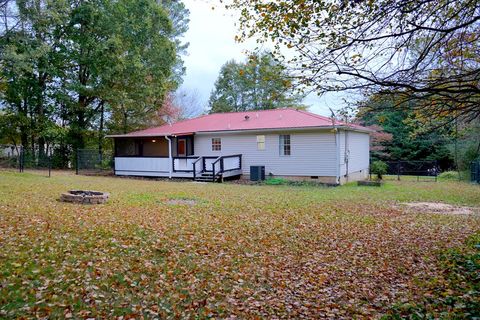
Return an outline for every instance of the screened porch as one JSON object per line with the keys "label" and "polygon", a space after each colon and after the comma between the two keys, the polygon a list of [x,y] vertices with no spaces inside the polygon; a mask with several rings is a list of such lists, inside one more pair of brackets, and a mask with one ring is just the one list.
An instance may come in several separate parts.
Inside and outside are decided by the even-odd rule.
{"label": "screened porch", "polygon": [[222,178],[241,174],[241,155],[231,155],[215,156],[195,155],[193,134],[183,136],[133,137],[114,137],[115,143],[115,175],[138,176],[191,178],[197,180],[210,180],[215,181]]}

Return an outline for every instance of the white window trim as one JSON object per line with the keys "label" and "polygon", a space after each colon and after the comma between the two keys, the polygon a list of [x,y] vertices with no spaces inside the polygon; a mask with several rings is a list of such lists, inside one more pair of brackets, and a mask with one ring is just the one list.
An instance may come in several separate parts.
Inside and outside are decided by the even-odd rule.
{"label": "white window trim", "polygon": [[[213,137],[215,138],[211,138],[211,148],[212,152],[221,152],[222,150],[222,142],[221,138],[217,137]],[[215,146],[218,145],[220,148],[218,150],[214,149],[214,145]],[[215,140],[218,139],[219,143],[217,144],[214,144],[214,140]]]}
{"label": "white window trim", "polygon": [[[289,134],[280,134],[279,137],[278,141],[279,143],[279,156],[283,157],[287,157],[291,156],[292,152],[291,135]],[[290,138],[288,139],[289,143],[288,144],[290,148],[289,149],[289,154],[284,154],[285,139],[283,139],[283,146],[281,142],[282,141],[282,137],[287,136]]]}
{"label": "white window trim", "polygon": [[[257,151],[265,151],[266,149],[266,136],[264,135],[257,135],[256,137]],[[259,141],[259,137],[263,137],[263,141]],[[262,144],[263,144],[263,148],[258,147]]]}

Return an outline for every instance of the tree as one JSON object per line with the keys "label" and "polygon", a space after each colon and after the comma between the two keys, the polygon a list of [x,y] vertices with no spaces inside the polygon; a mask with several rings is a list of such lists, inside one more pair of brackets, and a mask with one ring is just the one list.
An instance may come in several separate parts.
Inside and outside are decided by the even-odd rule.
{"label": "tree", "polygon": [[180,116],[179,120],[189,119],[201,115],[204,111],[204,104],[201,100],[198,90],[178,89],[173,95],[173,103],[180,111]]}
{"label": "tree", "polygon": [[184,72],[180,56],[188,46],[179,40],[188,27],[188,11],[180,1],[138,0],[98,0],[86,1],[64,0],[55,1],[47,0],[0,0],[1,25],[0,30],[0,109],[15,116],[22,145],[31,147],[32,152],[42,152],[53,137],[61,136],[62,152],[69,152],[97,141],[100,152],[106,128],[129,130],[144,127],[152,113],[161,108],[165,95],[176,89]]}
{"label": "tree", "polygon": [[19,125],[18,123],[19,119],[16,115],[3,113],[0,112],[0,144],[11,144],[16,147],[20,144],[20,140],[19,133],[17,129]]}
{"label": "tree", "polygon": [[189,43],[184,43],[180,40],[187,31],[188,31],[189,17],[190,12],[181,1],[175,0],[156,0],[167,12],[172,24],[172,31],[171,38],[174,42],[176,46],[176,63],[173,69],[173,81],[178,84],[182,83],[185,72],[184,61],[183,63],[182,55],[186,54]]}
{"label": "tree", "polygon": [[391,157],[391,155],[388,150],[387,146],[390,145],[393,139],[393,135],[391,133],[387,132],[381,126],[373,124],[367,127],[375,131],[370,134],[370,157],[373,159],[387,159]]}
{"label": "tree", "polygon": [[[53,110],[53,105],[49,95],[50,85],[56,75],[52,66],[57,55],[54,49],[56,44],[53,25],[60,19],[60,15],[55,15],[53,10],[47,7],[43,1],[17,1],[15,7],[12,1],[6,2],[4,23],[0,29],[0,47],[1,51],[0,60],[1,67],[0,78],[4,80],[0,93],[0,97],[7,112],[17,116],[21,141],[24,148],[30,147],[32,154],[37,148],[40,156],[45,152],[45,139],[42,134],[46,129]],[[51,5],[58,10],[56,2]]]}
{"label": "tree", "polygon": [[422,130],[425,124],[420,123],[414,112],[407,108],[403,108],[398,110],[392,109],[392,105],[397,104],[396,99],[401,99],[393,95],[388,97],[383,95],[374,95],[369,97],[359,105],[359,110],[357,114],[357,120],[364,125],[374,127],[381,128],[374,136],[372,151],[372,158],[376,160],[392,161],[393,160],[437,160],[442,169],[448,169],[452,167],[453,163],[453,156],[448,147],[452,140],[453,127],[450,125],[437,130]]}
{"label": "tree", "polygon": [[[478,0],[386,0],[352,1],[341,0],[325,1],[303,0],[269,1],[257,0],[232,0],[227,3],[228,8],[240,10],[240,41],[250,37],[259,37],[259,42],[272,41],[276,44],[276,56],[282,57],[281,52],[290,49],[288,55],[293,57],[289,61],[301,84],[312,86],[320,93],[332,91],[359,90],[369,93],[402,94],[402,100],[417,100],[415,106],[431,116],[441,117],[446,114],[461,116],[466,120],[478,118],[480,114],[480,57],[479,52],[480,22],[480,6]],[[396,106],[408,107],[408,104],[400,103]]]}
{"label": "tree", "polygon": [[454,160],[457,170],[462,171],[466,171],[470,170],[471,161],[480,160],[480,119],[475,120],[467,123],[462,121],[459,119],[451,126],[453,127],[452,138],[447,147],[450,151]]}
{"label": "tree", "polygon": [[17,27],[19,21],[18,18],[18,13],[16,9],[15,11],[15,0],[0,0],[0,30],[6,31],[14,29]]}
{"label": "tree", "polygon": [[219,77],[215,83],[215,87],[210,96],[209,105],[211,113],[220,112],[272,109],[298,105],[303,97],[294,92],[289,75],[286,71],[284,66],[275,61],[270,53],[252,54],[246,63],[238,63],[233,60],[228,62],[222,66]]}
{"label": "tree", "polygon": [[98,0],[89,2],[82,2],[72,11],[69,23],[66,27],[66,36],[64,58],[69,67],[64,74],[65,80],[70,85],[66,89],[75,93],[74,100],[70,103],[72,116],[71,125],[71,137],[75,148],[84,148],[83,131],[87,129],[90,122],[103,106],[108,103],[114,114],[119,109],[126,122],[129,117],[139,115],[146,109],[150,110],[154,108],[173,84],[171,83],[172,70],[176,60],[175,45],[171,39],[172,27],[166,11],[154,1],[150,0],[135,1],[131,0],[111,1]]}
{"label": "tree", "polygon": [[223,65],[220,71],[220,74],[215,83],[215,87],[210,96],[209,103],[210,113],[220,112],[239,111],[244,111],[247,109],[246,102],[248,93],[246,89],[246,79],[240,72],[242,66],[233,60]]}

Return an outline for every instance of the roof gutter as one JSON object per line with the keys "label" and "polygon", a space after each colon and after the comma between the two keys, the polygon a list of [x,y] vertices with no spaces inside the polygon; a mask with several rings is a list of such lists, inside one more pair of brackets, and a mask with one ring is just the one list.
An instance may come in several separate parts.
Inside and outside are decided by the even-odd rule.
{"label": "roof gutter", "polygon": [[194,135],[194,133],[182,133],[176,134],[169,133],[165,134],[147,134],[137,135],[125,134],[111,135],[107,135],[104,137],[109,138],[142,138],[161,137],[178,137],[185,136]]}
{"label": "roof gutter", "polygon": [[106,135],[105,138],[134,138],[153,137],[162,137],[173,136],[170,134],[156,134],[142,135],[138,135],[120,134],[114,135],[116,134],[112,135]]}

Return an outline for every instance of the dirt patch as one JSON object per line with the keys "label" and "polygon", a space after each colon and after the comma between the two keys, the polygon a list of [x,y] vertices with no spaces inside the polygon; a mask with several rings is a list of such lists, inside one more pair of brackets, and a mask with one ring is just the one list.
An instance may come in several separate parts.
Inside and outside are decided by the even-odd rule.
{"label": "dirt patch", "polygon": [[191,199],[170,199],[164,202],[167,204],[172,205],[187,205],[192,206],[197,204],[197,200]]}
{"label": "dirt patch", "polygon": [[411,202],[407,203],[401,203],[409,209],[421,212],[430,213],[444,214],[461,215],[469,215],[477,213],[480,211],[480,208],[469,207],[463,206],[457,206],[443,203],[431,202]]}

